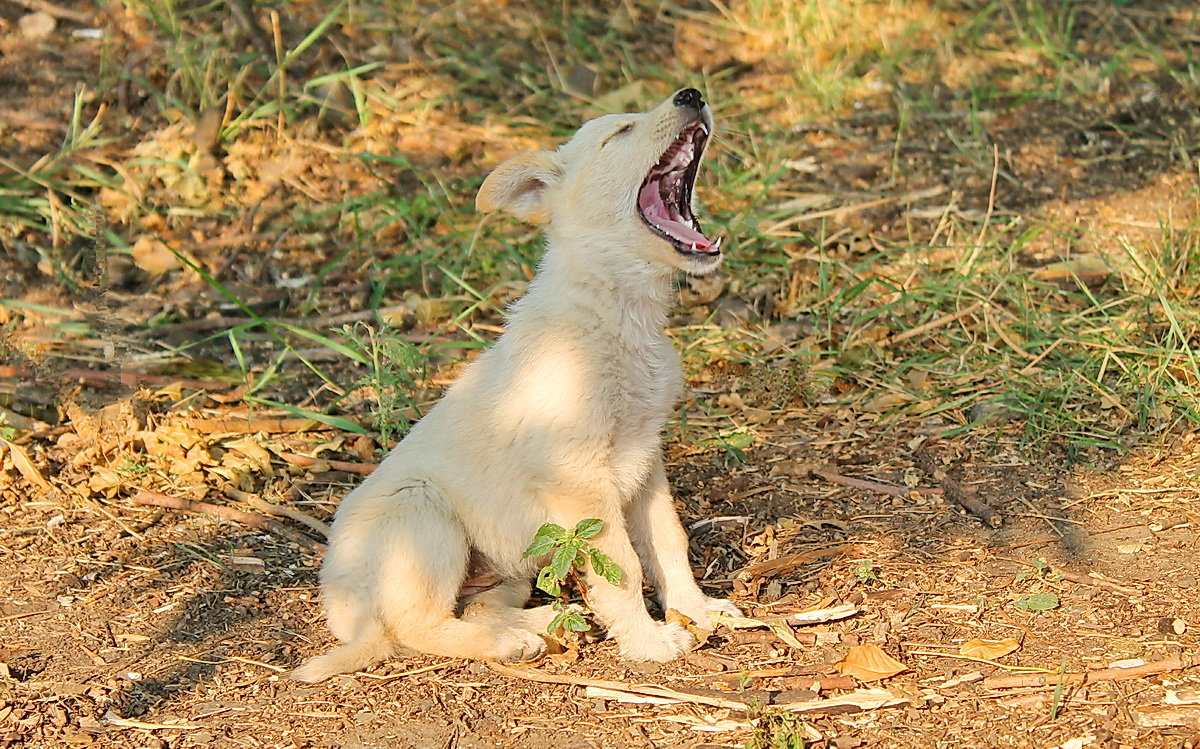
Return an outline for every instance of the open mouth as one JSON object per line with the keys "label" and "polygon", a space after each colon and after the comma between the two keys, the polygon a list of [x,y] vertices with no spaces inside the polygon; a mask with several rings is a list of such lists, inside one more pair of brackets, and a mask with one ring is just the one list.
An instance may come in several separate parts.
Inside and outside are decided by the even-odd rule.
{"label": "open mouth", "polygon": [[709,135],[709,129],[703,121],[698,121],[683,129],[648,174],[638,193],[638,214],[654,233],[670,242],[677,251],[688,256],[714,257],[720,254],[720,240],[713,241],[704,235],[693,213],[691,201],[701,157]]}

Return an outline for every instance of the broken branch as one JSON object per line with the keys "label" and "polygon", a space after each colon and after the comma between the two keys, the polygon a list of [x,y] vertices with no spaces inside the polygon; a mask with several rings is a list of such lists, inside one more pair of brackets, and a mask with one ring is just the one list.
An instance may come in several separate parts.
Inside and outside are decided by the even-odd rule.
{"label": "broken branch", "polygon": [[[1072,583],[1104,589],[1124,595],[1131,596],[1141,595],[1143,593],[1139,589],[1123,585],[1098,575],[1098,573],[1076,573],[1061,569],[1057,567],[1053,567],[1054,572],[1060,575],[1062,579]],[[1038,565],[1019,559],[1008,557],[999,557],[999,558],[1038,570]]]}
{"label": "broken branch", "polygon": [[[61,372],[60,377],[67,380],[73,380],[94,386],[105,386],[115,384],[123,384],[129,387],[137,387],[143,385],[154,387],[163,387],[177,384],[186,388],[198,390],[227,390],[234,386],[230,383],[208,380],[182,378],[169,375],[157,375],[123,370],[109,371],[75,368],[70,368]],[[37,377],[33,370],[4,364],[0,369],[0,378],[33,379]]]}
{"label": "broken branch", "polygon": [[309,527],[328,539],[330,529],[327,524],[298,509],[270,503],[251,493],[238,490],[228,486],[224,491],[225,495],[231,499],[245,502],[270,515],[278,517],[287,517]]}
{"label": "broken branch", "polygon": [[148,490],[140,490],[132,499],[135,504],[155,506],[203,514],[222,519],[240,523],[261,530],[272,531],[292,541],[311,547],[320,548],[324,545],[298,532],[267,516],[256,513],[247,512],[224,506],[166,495]]}
{"label": "broken branch", "polygon": [[991,689],[1000,689],[1026,687],[1055,687],[1061,684],[1088,684],[1100,681],[1118,681],[1188,669],[1200,664],[1200,657],[1176,655],[1163,660],[1147,663],[1137,667],[1100,669],[1081,673],[1045,674],[988,677],[983,680],[982,685]]}
{"label": "broken branch", "polygon": [[288,418],[259,417],[242,419],[238,418],[206,419],[191,420],[188,425],[191,429],[201,434],[219,434],[232,433],[236,434],[271,433],[289,433],[307,431],[322,431],[334,428],[312,419],[298,417]]}
{"label": "broken branch", "polygon": [[826,467],[812,467],[811,473],[832,483],[854,488],[877,492],[894,497],[907,497],[912,490],[906,487],[897,486],[873,481],[844,476],[837,473]]}
{"label": "broken branch", "polygon": [[928,474],[939,478],[944,495],[950,498],[979,519],[990,528],[999,528],[1003,522],[1002,516],[985,502],[980,499],[977,492],[973,487],[965,486],[949,476],[940,468],[936,450],[930,442],[926,442],[916,450],[914,457],[919,466]]}
{"label": "broken branch", "polygon": [[371,474],[380,464],[372,463],[358,463],[309,457],[289,452],[278,452],[280,458],[293,465],[300,467],[327,466],[329,470],[337,470],[364,475]]}

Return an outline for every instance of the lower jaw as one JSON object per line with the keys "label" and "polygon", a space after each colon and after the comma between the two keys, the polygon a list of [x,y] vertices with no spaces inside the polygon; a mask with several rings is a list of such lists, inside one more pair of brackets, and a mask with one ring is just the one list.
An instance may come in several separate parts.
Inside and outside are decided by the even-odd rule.
{"label": "lower jaw", "polygon": [[677,254],[684,257],[703,261],[719,259],[722,255],[719,241],[713,244],[711,250],[694,250],[677,240],[668,240]]}
{"label": "lower jaw", "polygon": [[693,250],[689,245],[678,239],[664,235],[655,230],[643,216],[642,221],[656,238],[668,243],[677,254],[688,259],[705,260],[721,258],[720,242],[710,243],[711,250]]}
{"label": "lower jaw", "polygon": [[716,263],[722,257],[720,253],[695,253],[688,251],[680,251],[676,249],[677,255],[687,261],[702,264]]}

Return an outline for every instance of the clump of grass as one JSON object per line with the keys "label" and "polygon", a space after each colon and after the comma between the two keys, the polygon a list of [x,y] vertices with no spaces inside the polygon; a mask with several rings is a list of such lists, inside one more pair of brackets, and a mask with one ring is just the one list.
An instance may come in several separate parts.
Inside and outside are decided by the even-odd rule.
{"label": "clump of grass", "polygon": [[385,446],[407,433],[413,420],[412,415],[420,416],[419,405],[413,395],[417,388],[418,380],[422,378],[427,359],[417,346],[391,329],[376,327],[360,322],[342,329],[350,346],[359,352],[368,372],[358,380],[357,386],[368,388],[375,396],[376,403],[373,412],[373,424]]}
{"label": "clump of grass", "polygon": [[102,159],[95,159],[96,152],[112,140],[104,135],[104,109],[100,110],[88,120],[86,112],[91,93],[81,88],[74,97],[71,118],[63,143],[56,152],[44,155],[26,167],[0,157],[0,239],[18,250],[29,253],[44,273],[72,286],[94,271],[101,244],[106,240],[102,215],[93,198],[96,190],[119,183]]}

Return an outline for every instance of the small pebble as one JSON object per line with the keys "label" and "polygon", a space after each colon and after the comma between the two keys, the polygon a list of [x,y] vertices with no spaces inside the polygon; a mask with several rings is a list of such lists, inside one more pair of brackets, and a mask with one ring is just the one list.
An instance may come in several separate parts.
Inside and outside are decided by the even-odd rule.
{"label": "small pebble", "polygon": [[23,16],[19,21],[19,31],[24,38],[29,41],[41,41],[47,39],[55,30],[57,23],[54,17],[42,11],[37,11]]}

